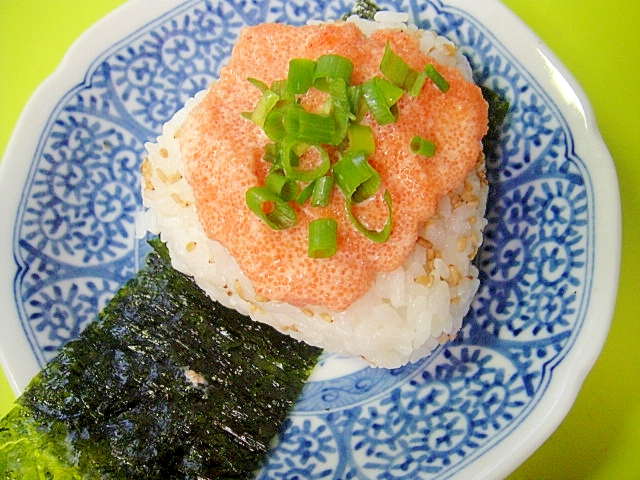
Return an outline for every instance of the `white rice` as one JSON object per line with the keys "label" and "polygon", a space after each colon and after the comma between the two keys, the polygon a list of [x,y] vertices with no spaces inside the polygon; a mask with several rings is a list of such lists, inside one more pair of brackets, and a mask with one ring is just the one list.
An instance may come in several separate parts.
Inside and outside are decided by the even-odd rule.
{"label": "white rice", "polygon": [[[176,135],[191,110],[206,95],[204,90],[190,100],[163,128],[163,132],[156,142],[147,145],[148,157],[143,164],[143,200],[147,209],[142,220],[144,227],[167,243],[174,268],[193,277],[200,287],[216,301],[303,341],[343,355],[361,357],[374,366],[394,368],[427,356],[441,343],[456,336],[479,285],[477,269],[471,262],[482,240],[482,231],[486,223],[484,216],[488,188],[484,175],[484,163],[480,162],[459,187],[440,201],[437,215],[424,225],[414,251],[399,268],[392,272],[378,274],[369,291],[341,313],[314,306],[299,308],[283,302],[271,301],[257,294],[235,260],[221,244],[208,238],[198,220],[192,190],[184,175],[179,142]],[[422,49],[444,63],[456,64],[470,80],[470,67],[462,55],[450,48],[451,42],[430,32],[420,31]],[[387,12],[374,22],[351,18],[366,34],[377,28],[408,28],[405,15]]]}

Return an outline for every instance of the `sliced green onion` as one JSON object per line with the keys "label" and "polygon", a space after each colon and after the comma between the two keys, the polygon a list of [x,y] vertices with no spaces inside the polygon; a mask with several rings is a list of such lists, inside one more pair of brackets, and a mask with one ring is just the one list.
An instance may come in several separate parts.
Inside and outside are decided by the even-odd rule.
{"label": "sliced green onion", "polygon": [[268,85],[260,80],[251,77],[247,79],[250,83],[257,87],[262,93],[269,89]]}
{"label": "sliced green onion", "polygon": [[344,132],[341,137],[341,130],[334,117],[329,115],[311,113],[300,107],[286,107],[284,111],[283,125],[288,137],[294,138],[300,142],[316,144],[338,145],[344,137]]}
{"label": "sliced green onion", "polygon": [[447,80],[437,71],[436,67],[432,64],[428,64],[424,70],[427,75],[444,94],[449,90],[450,86]]}
{"label": "sliced green onion", "polygon": [[[277,166],[283,169],[286,162],[287,167],[298,167],[300,162],[300,157],[310,148],[309,144],[297,142],[299,141],[290,137],[284,137],[277,146],[277,153],[278,157]],[[285,148],[289,148],[289,152],[284,151]]]}
{"label": "sliced green onion", "polygon": [[347,131],[347,139],[348,141],[347,150],[354,151],[362,151],[367,158],[375,152],[375,140],[372,129],[369,126],[360,124],[351,124]]}
{"label": "sliced green onion", "polygon": [[424,71],[418,72],[418,73],[418,74],[412,85],[408,88],[407,93],[412,97],[416,97],[420,94],[425,83],[427,78],[427,73]]}
{"label": "sliced green onion", "polygon": [[366,200],[371,197],[376,193],[379,188],[381,184],[381,180],[380,176],[377,171],[374,170],[376,173],[370,177],[367,181],[363,182],[357,189],[355,193],[352,195],[351,200],[355,203],[359,203]]}
{"label": "sliced green onion", "polygon": [[333,118],[335,125],[335,134],[330,144],[335,145],[340,144],[345,137],[348,127],[355,117],[352,113],[348,86],[342,78],[328,78],[324,77],[315,81],[314,86],[320,90],[329,94],[325,108],[325,114]]}
{"label": "sliced green onion", "polygon": [[286,90],[291,93],[296,94],[302,94],[306,93],[313,83],[314,79],[314,74],[316,67],[316,62],[310,59],[300,58],[295,58],[290,60],[287,80],[286,85]]}
{"label": "sliced green onion", "polygon": [[380,71],[395,85],[408,92],[418,77],[418,71],[414,69],[405,62],[403,58],[396,54],[391,48],[390,44],[387,42],[380,66]]}
{"label": "sliced green onion", "polygon": [[374,77],[373,81],[376,86],[382,94],[389,107],[394,106],[404,93],[403,89],[394,85],[394,84],[387,80],[383,78],[378,77]]}
{"label": "sliced green onion", "polygon": [[348,121],[351,121],[354,117],[351,112],[351,105],[348,90],[348,84],[341,78],[328,78],[324,77],[315,81],[314,85],[317,89],[329,94],[330,98],[328,102],[331,108],[327,113],[332,113],[335,115],[338,113],[345,113]]}
{"label": "sliced green onion", "polygon": [[277,145],[274,143],[269,143],[265,146],[264,150],[263,157],[262,159],[267,162],[272,164],[275,165],[277,161]]}
{"label": "sliced green onion", "polygon": [[326,175],[317,179],[314,184],[311,200],[311,206],[318,207],[325,206],[329,205],[332,190],[335,182],[332,176]]}
{"label": "sliced green onion", "polygon": [[286,136],[286,131],[284,125],[284,119],[285,115],[283,110],[279,109],[274,109],[268,113],[264,121],[263,129],[268,138],[275,142],[278,142]]}
{"label": "sliced green onion", "polygon": [[263,92],[263,95],[256,105],[250,119],[255,123],[261,127],[264,127],[265,120],[267,116],[280,99],[278,95],[269,89],[268,89]]}
{"label": "sliced green onion", "polygon": [[352,116],[353,121],[358,122],[363,118],[366,112],[366,105],[363,98],[362,93],[362,89],[360,85],[352,85],[347,87],[347,94],[349,101],[350,109]]}
{"label": "sliced green onion", "polygon": [[412,97],[417,97],[420,93],[429,74],[425,71],[418,71],[414,69],[409,65],[398,55],[392,50],[389,43],[387,43],[380,67],[381,71],[386,77],[390,79],[393,84],[403,89]]}
{"label": "sliced green onion", "polygon": [[389,239],[392,228],[392,209],[391,196],[388,190],[385,190],[384,199],[388,209],[388,216],[384,227],[380,231],[368,229],[355,215],[352,210],[352,203],[347,200],[347,210],[349,218],[352,223],[364,236],[373,241],[379,243],[384,243]]}
{"label": "sliced green onion", "polygon": [[[321,177],[327,173],[331,166],[331,161],[328,153],[321,145],[307,145],[299,142],[295,139],[291,138],[286,138],[280,146],[280,152],[281,164],[287,178],[296,181],[305,182],[311,182]],[[298,168],[299,156],[304,152],[300,152],[301,145],[305,150],[309,148],[315,149],[320,153],[321,161],[315,168],[305,169]]]}
{"label": "sliced green onion", "polygon": [[412,152],[418,154],[426,156],[431,157],[435,154],[436,146],[434,142],[424,138],[417,135],[412,138],[410,145]]}
{"label": "sliced green onion", "polygon": [[266,188],[262,187],[252,187],[246,193],[246,202],[251,211],[266,222],[272,228],[276,230],[281,230],[289,228],[293,226],[297,223],[297,216],[294,209],[285,201],[280,197]]}
{"label": "sliced green onion", "polygon": [[327,258],[333,256],[337,251],[337,221],[332,218],[320,218],[310,222],[308,229],[308,256],[311,258]]}
{"label": "sliced green onion", "polygon": [[332,78],[340,78],[344,80],[346,84],[351,84],[351,78],[354,67],[353,63],[347,58],[342,56],[331,54],[320,56],[316,63],[316,68],[314,74],[314,80],[325,77]]}
{"label": "sliced green onion", "polygon": [[344,143],[347,138],[348,129],[351,124],[352,117],[350,111],[338,108],[334,110],[333,115],[336,125],[337,130],[336,139],[340,137],[341,141],[334,145],[339,147],[344,144]]}
{"label": "sliced green onion", "polygon": [[276,171],[273,171],[268,174],[265,180],[265,187],[287,202],[296,198],[299,192],[299,187],[296,181],[294,181],[288,178]]}
{"label": "sliced green onion", "polygon": [[272,82],[269,88],[269,90],[270,90],[280,97],[284,96],[283,95],[287,94],[286,87],[286,80],[277,80]]}
{"label": "sliced green onion", "polygon": [[404,91],[387,80],[379,77],[375,77],[362,84],[362,92],[364,100],[376,121],[381,125],[393,123],[397,120],[397,112],[392,109],[397,101],[403,95]]}
{"label": "sliced green onion", "polygon": [[366,104],[374,118],[380,125],[384,125],[394,123],[397,119],[381,93],[375,86],[373,81],[367,81],[362,85],[363,97]]}
{"label": "sliced green onion", "polygon": [[295,94],[287,91],[287,80],[276,80],[270,85],[270,90],[281,98],[275,108],[281,108],[288,105],[296,102]]}
{"label": "sliced green onion", "polygon": [[313,192],[315,185],[315,181],[311,182],[300,191],[295,200],[299,205],[303,205],[308,199],[312,197]]}
{"label": "sliced green onion", "polygon": [[357,151],[353,152],[346,152],[340,160],[333,165],[333,172],[336,184],[339,186],[347,198],[349,202],[359,203],[370,197],[376,192],[380,185],[381,181],[379,173],[369,164],[363,152]]}
{"label": "sliced green onion", "polygon": [[314,80],[313,86],[317,89],[328,94],[332,97],[347,98],[347,83],[341,78],[322,77]]}

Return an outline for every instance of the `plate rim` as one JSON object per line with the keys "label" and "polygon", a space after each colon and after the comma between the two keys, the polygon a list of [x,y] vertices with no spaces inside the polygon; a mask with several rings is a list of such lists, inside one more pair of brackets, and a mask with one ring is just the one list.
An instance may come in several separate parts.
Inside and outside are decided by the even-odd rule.
{"label": "plate rim", "polygon": [[[463,475],[471,465],[477,476],[479,466],[486,475],[509,474],[543,443],[560,424],[572,407],[584,381],[598,358],[606,340],[615,307],[621,256],[621,212],[619,192],[614,163],[598,128],[594,111],[583,89],[561,61],[530,28],[499,0],[490,0],[480,6],[460,0],[446,0],[446,5],[455,5],[482,18],[492,14],[508,17],[511,25],[516,24],[523,34],[513,47],[530,55],[517,57],[528,70],[532,71],[533,51],[548,62],[573,91],[580,104],[569,124],[573,127],[575,122],[583,122],[588,146],[600,155],[579,155],[590,173],[594,169],[598,175],[593,174],[594,230],[600,230],[602,225],[612,232],[613,246],[610,240],[603,242],[602,236],[595,235],[593,275],[600,282],[590,288],[591,294],[582,329],[572,347],[555,370],[549,385],[555,384],[556,394],[551,397],[543,395],[535,409],[550,403],[543,427],[538,426],[511,447],[512,452],[527,445],[527,455],[516,455],[517,461],[495,465],[480,457],[455,473]],[[32,94],[20,115],[8,142],[0,166],[0,183],[6,196],[12,201],[8,207],[13,213],[18,211],[20,193],[29,174],[29,169],[24,169],[22,177],[9,182],[5,180],[21,158],[30,153],[32,159],[38,145],[23,139],[27,131],[43,131],[50,119],[36,113],[41,110],[53,112],[60,96],[50,94],[54,90],[64,94],[88,81],[87,74],[96,58],[123,41],[129,34],[161,20],[163,16],[181,6],[186,8],[193,3],[176,0],[149,3],[142,0],[130,0],[112,11],[84,32],[71,46],[54,72],[46,78]],[[20,341],[11,346],[0,346],[0,363],[15,394],[19,395],[21,382],[10,365],[16,363],[10,352],[21,349]],[[0,244],[9,236],[13,242],[15,219],[15,214],[7,221],[0,219]],[[8,282],[14,293],[15,274],[9,279],[0,278],[0,295]],[[610,207],[606,212],[598,211],[598,201],[602,197],[608,198]],[[568,375],[565,371],[573,372],[573,382],[557,382]],[[118,19],[119,29],[109,28]],[[558,103],[558,92],[553,92],[554,102]],[[502,30],[495,36],[499,39],[506,34]],[[532,420],[527,416],[522,423]],[[12,189],[9,195],[4,187]],[[0,266],[5,264],[2,256]]]}

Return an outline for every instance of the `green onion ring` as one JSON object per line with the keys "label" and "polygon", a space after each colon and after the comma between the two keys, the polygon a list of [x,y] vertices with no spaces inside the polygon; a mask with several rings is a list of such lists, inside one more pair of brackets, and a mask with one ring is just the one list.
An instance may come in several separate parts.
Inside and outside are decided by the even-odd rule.
{"label": "green onion ring", "polygon": [[252,187],[247,191],[245,196],[246,202],[251,211],[266,222],[273,230],[283,230],[294,226],[297,222],[297,216],[295,211],[289,204],[276,194],[264,187]]}
{"label": "green onion ring", "polygon": [[291,180],[277,171],[272,171],[267,176],[265,180],[265,188],[266,188],[274,193],[286,202],[293,200],[299,195],[299,187],[296,181]]}
{"label": "green onion ring", "polygon": [[346,84],[351,84],[351,78],[354,67],[353,63],[347,58],[342,56],[331,54],[327,54],[318,58],[314,75],[314,80],[325,77],[330,78],[340,78],[344,80]]}
{"label": "green onion ring", "polygon": [[417,135],[411,139],[410,145],[412,152],[421,155],[428,157],[435,155],[436,147],[435,143],[432,141]]}
{"label": "green onion ring", "polygon": [[347,198],[346,206],[348,215],[350,220],[357,230],[370,240],[379,243],[384,243],[389,239],[392,228],[392,207],[391,196],[388,190],[385,190],[384,199],[388,209],[388,216],[384,227],[380,231],[368,229],[355,215],[352,210],[352,204]]}
{"label": "green onion ring", "polygon": [[310,59],[300,58],[295,58],[290,60],[287,80],[286,85],[286,91],[295,94],[303,94],[307,92],[312,85],[314,80],[314,74],[316,67],[316,62]]}
{"label": "green onion ring", "polygon": [[[281,163],[286,177],[291,180],[307,183],[316,180],[326,174],[331,167],[331,163],[329,155],[325,148],[320,145],[302,143],[292,138],[285,138],[280,146]],[[314,168],[306,169],[298,168],[299,155],[303,154],[309,148],[317,149],[321,156],[321,161],[319,165]],[[302,152],[300,152],[300,147],[303,147]]]}
{"label": "green onion ring", "polygon": [[317,179],[314,184],[311,200],[311,206],[317,207],[328,206],[330,202],[331,194],[335,182],[332,176],[326,175]]}
{"label": "green onion ring", "polygon": [[369,164],[364,153],[360,151],[347,151],[339,161],[334,164],[333,171],[335,181],[350,202],[359,203],[365,200],[374,194],[379,187],[381,181],[379,173]]}
{"label": "green onion ring", "polygon": [[308,232],[308,256],[311,258],[328,258],[334,255],[337,251],[337,231],[338,225],[336,220],[332,218],[320,218],[314,220],[309,223]]}
{"label": "green onion ring", "polygon": [[441,75],[433,64],[428,64],[424,70],[427,75],[435,84],[441,92],[445,93],[449,90],[450,86],[447,80]]}

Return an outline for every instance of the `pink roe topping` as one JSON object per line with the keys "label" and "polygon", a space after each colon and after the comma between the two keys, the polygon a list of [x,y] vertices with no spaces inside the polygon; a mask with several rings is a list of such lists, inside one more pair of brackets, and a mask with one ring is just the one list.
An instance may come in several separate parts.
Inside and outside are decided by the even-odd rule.
{"label": "pink roe topping", "polygon": [[[193,189],[199,218],[209,237],[223,244],[237,261],[259,294],[270,299],[284,301],[298,306],[315,305],[338,311],[345,309],[368,290],[376,273],[396,269],[414,248],[420,226],[435,214],[438,200],[463,181],[481,154],[481,140],[487,129],[487,106],[478,87],[466,80],[456,68],[440,65],[420,50],[418,34],[397,30],[381,30],[367,37],[352,23],[338,23],[313,26],[295,27],[278,24],[264,24],[244,30],[234,48],[230,61],[202,101],[191,113],[180,132],[182,154],[188,180]],[[258,123],[245,118],[265,96],[249,79],[258,79],[266,85],[287,78],[291,58],[316,60],[329,54],[346,58],[352,62],[351,84],[360,85],[375,77],[381,77],[380,66],[388,46],[412,69],[421,72],[435,64],[439,82],[445,81],[446,92],[435,81],[423,83],[416,96],[404,95],[396,101],[396,120],[388,123],[378,120],[370,110],[357,124],[371,128],[376,147],[367,160],[380,177],[376,190],[365,200],[345,208],[345,194],[335,187],[319,205],[311,201],[287,203],[295,214],[295,223],[276,229],[252,211],[246,200],[246,191],[265,185],[272,164],[263,160],[267,146],[273,142]],[[309,224],[337,232],[335,249],[322,244],[322,255],[309,255]],[[327,100],[323,93],[311,88],[300,100],[307,111],[320,110]],[[371,241],[354,222],[354,217],[367,231],[382,232],[390,219],[389,197],[393,205],[393,225],[385,242]],[[312,155],[295,167],[304,172],[318,167],[321,155]],[[336,146],[327,149],[331,168],[341,159]]]}

